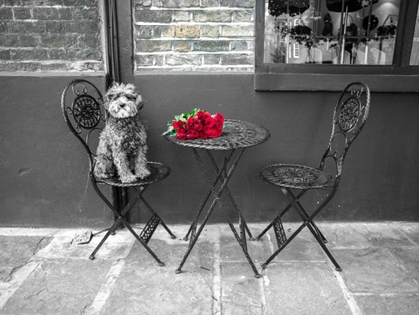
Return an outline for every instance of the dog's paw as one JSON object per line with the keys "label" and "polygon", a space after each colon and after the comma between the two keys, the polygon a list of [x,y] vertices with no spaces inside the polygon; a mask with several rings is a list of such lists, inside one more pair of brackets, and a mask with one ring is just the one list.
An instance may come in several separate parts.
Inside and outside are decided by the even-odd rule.
{"label": "dog's paw", "polygon": [[151,173],[150,172],[147,168],[143,168],[136,170],[136,177],[143,179],[149,177]]}
{"label": "dog's paw", "polygon": [[120,176],[120,179],[122,183],[132,183],[136,181],[137,181],[137,177],[132,174],[126,174],[122,176]]}

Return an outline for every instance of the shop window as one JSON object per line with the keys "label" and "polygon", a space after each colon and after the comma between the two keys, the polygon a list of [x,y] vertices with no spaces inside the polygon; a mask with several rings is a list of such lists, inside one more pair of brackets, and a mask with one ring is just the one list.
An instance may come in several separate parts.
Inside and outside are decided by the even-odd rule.
{"label": "shop window", "polygon": [[[341,90],[344,84],[351,80],[362,80],[369,84],[374,91],[418,91],[418,1],[388,0],[265,0],[257,2],[256,35],[256,78],[255,82],[257,90]],[[401,84],[396,84],[395,79],[399,79]]]}

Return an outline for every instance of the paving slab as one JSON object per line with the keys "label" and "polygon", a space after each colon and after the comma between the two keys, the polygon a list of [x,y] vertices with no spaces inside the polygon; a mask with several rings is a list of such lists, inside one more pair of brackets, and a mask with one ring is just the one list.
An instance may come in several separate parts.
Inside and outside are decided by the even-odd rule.
{"label": "paving slab", "polygon": [[165,262],[165,266],[160,267],[156,262],[140,244],[136,243],[126,259],[125,265],[105,305],[101,314],[105,315],[110,314],[149,314],[160,315],[172,314],[177,315],[192,314],[199,315],[212,314],[214,298],[213,287],[213,243],[206,241],[199,242],[191,253],[183,268],[182,273],[176,275],[175,271],[186,251],[187,247],[184,241],[180,241],[179,244],[172,244],[169,250],[167,242],[153,239],[149,243],[152,250],[157,253],[160,259]]}
{"label": "paving slab", "polygon": [[334,249],[331,251],[343,270],[342,274],[346,284],[351,292],[365,292],[388,293],[413,293],[418,292],[418,284],[413,278],[415,277],[409,269],[403,267],[398,259],[394,257],[388,249],[380,247],[373,247],[364,249]]}
{"label": "paving slab", "polygon": [[94,298],[112,263],[111,261],[102,260],[90,261],[86,260],[64,259],[55,259],[53,260],[43,261],[26,279],[8,300],[2,309],[0,309],[0,314],[9,315],[56,315],[58,314],[67,315],[81,314],[84,308],[88,306]]}
{"label": "paving slab", "polygon": [[[169,226],[177,238],[172,239],[163,227],[159,226],[149,243],[150,247],[165,264],[162,268],[126,229],[118,230],[116,235],[110,237],[99,251],[93,261],[87,259],[104,234],[94,237],[89,244],[79,245],[72,244],[73,236],[84,229],[33,229],[3,228],[0,232],[0,315],[53,314],[80,314],[87,315],[134,314],[156,315],[163,314],[272,315],[333,314],[356,315],[418,314],[419,270],[418,239],[418,223],[391,222],[381,223],[333,223],[321,222],[317,224],[328,240],[327,246],[342,267],[343,272],[337,272],[307,227],[261,272],[260,263],[266,260],[278,246],[272,229],[259,241],[248,241],[249,254],[264,277],[257,279],[227,224],[208,224],[179,274],[174,273],[188,249],[188,241],[183,239],[190,226]],[[267,224],[249,224],[253,236],[258,235]],[[284,223],[287,238],[300,223]],[[142,225],[134,225],[135,232],[140,233]]]}
{"label": "paving slab", "polygon": [[311,315],[315,314],[344,315],[352,315],[351,310],[330,266],[326,263],[310,263],[306,262],[298,263],[285,263],[275,263],[269,266],[265,272],[265,287],[267,306],[267,314],[273,315],[284,314],[290,314]]}
{"label": "paving slab", "polygon": [[419,295],[392,295],[388,296],[374,295],[368,295],[366,296],[356,296],[355,298],[360,306],[364,314],[369,315],[410,315],[419,314]]}
{"label": "paving slab", "polygon": [[12,279],[13,273],[26,264],[29,259],[40,250],[47,246],[53,239],[52,237],[38,236],[24,236],[20,235],[18,236],[0,236],[1,251],[0,252],[0,284],[3,282],[8,282]]}
{"label": "paving slab", "polygon": [[222,278],[221,282],[222,286],[222,313],[228,315],[250,315],[263,314],[264,307],[262,296],[262,284],[259,283],[263,280],[256,279],[258,278],[248,276],[250,268],[249,264],[244,262],[229,262],[221,264],[221,272]]}

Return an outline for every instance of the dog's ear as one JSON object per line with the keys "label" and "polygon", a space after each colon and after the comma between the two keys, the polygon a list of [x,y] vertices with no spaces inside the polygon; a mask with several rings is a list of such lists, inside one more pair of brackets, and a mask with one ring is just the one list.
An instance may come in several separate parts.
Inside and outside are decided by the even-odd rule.
{"label": "dog's ear", "polygon": [[136,101],[136,106],[138,111],[140,111],[143,107],[144,106],[142,98],[140,94],[138,94]]}
{"label": "dog's ear", "polygon": [[109,110],[109,107],[110,97],[111,99],[113,94],[114,96],[114,90],[118,87],[118,83],[116,82],[114,82],[108,89],[106,93],[103,98],[104,103],[103,105],[105,109],[105,110]]}

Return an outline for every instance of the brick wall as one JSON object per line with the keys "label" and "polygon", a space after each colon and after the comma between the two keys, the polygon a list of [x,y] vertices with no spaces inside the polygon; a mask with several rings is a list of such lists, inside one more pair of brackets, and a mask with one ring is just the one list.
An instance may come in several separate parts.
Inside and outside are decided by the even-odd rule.
{"label": "brick wall", "polygon": [[96,71],[103,70],[103,57],[101,39],[101,25],[100,10],[98,6],[98,0],[0,0],[0,71],[87,71]]}
{"label": "brick wall", "polygon": [[254,62],[254,10],[255,0],[134,0],[134,25],[135,69],[140,72],[145,69],[168,70],[243,71],[252,71]]}

